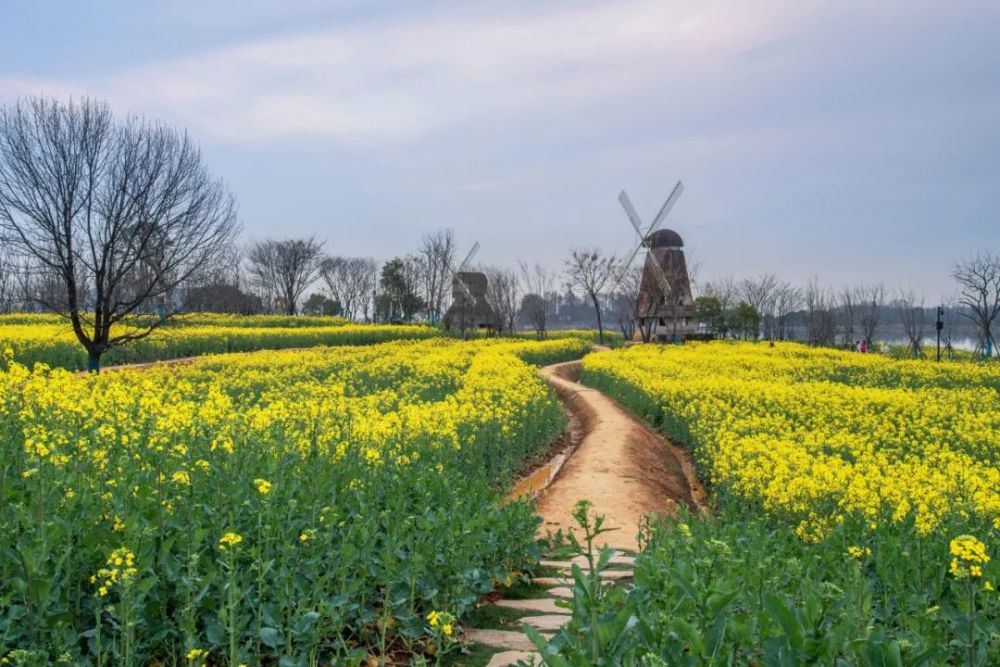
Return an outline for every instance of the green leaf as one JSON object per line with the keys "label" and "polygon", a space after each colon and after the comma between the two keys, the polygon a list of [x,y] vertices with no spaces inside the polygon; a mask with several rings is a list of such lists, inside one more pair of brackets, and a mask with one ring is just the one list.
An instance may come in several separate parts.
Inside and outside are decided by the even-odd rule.
{"label": "green leaf", "polygon": [[276,628],[265,626],[260,629],[260,638],[262,643],[270,648],[274,649],[281,645],[282,642],[280,634]]}
{"label": "green leaf", "polygon": [[780,625],[791,647],[797,651],[802,651],[804,644],[804,631],[795,615],[782,599],[773,594],[767,594],[764,600],[765,611]]}

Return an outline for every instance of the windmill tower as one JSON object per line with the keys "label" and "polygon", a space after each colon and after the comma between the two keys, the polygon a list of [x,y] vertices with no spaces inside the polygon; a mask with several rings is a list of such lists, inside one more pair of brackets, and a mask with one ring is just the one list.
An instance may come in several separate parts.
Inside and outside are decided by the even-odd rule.
{"label": "windmill tower", "polygon": [[452,275],[452,303],[442,319],[446,330],[456,329],[462,332],[472,329],[494,328],[497,317],[495,311],[489,304],[486,297],[488,286],[487,277],[484,273],[466,270],[480,246],[477,241],[456,271]]}
{"label": "windmill tower", "polygon": [[639,240],[639,244],[623,267],[622,277],[637,255],[644,251],[644,262],[635,309],[636,322],[645,340],[679,341],[694,333],[696,328],[693,297],[683,249],[683,240],[677,232],[661,227],[666,217],[683,191],[683,185],[679,180],[672,192],[649,227],[643,232],[641,220],[624,190],[619,194],[619,199]]}

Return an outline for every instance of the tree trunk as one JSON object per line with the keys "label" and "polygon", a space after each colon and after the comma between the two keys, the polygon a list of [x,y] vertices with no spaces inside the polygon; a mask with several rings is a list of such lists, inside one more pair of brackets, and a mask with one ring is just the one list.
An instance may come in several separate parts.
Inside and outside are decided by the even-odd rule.
{"label": "tree trunk", "polygon": [[591,295],[592,300],[595,310],[597,318],[597,322],[599,331],[599,340],[601,344],[604,344],[603,329],[601,311],[598,299],[595,295]]}
{"label": "tree trunk", "polygon": [[87,371],[97,374],[100,374],[102,352],[95,346],[88,349]]}

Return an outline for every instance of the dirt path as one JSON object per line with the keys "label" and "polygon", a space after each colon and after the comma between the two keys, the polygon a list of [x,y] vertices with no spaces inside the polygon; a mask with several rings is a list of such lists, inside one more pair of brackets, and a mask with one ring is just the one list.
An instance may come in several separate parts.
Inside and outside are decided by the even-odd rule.
{"label": "dirt path", "polygon": [[646,424],[632,416],[604,394],[576,382],[582,362],[574,361],[544,367],[541,372],[565,404],[568,411],[582,422],[585,434],[572,455],[562,466],[554,481],[538,496],[537,511],[544,521],[540,532],[573,529],[576,525],[570,513],[579,499],[593,501],[594,513],[605,515],[605,526],[619,529],[603,536],[611,547],[635,550],[641,521],[646,514],[668,512],[679,502],[695,509],[701,502],[705,493],[696,476],[694,466],[688,454],[653,431]]}

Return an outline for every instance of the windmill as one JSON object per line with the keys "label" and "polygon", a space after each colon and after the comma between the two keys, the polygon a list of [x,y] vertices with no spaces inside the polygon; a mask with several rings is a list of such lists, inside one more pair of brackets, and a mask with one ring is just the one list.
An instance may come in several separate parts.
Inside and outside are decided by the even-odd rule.
{"label": "windmill", "polygon": [[445,314],[443,320],[446,329],[457,329],[464,333],[468,329],[489,328],[494,326],[496,319],[495,313],[486,298],[488,284],[486,274],[468,270],[473,258],[481,246],[476,242],[459,266],[452,271],[452,303]]}
{"label": "windmill", "polygon": [[661,227],[683,191],[683,184],[679,180],[648,228],[643,231],[642,221],[624,190],[620,193],[619,198],[639,242],[636,248],[623,264],[622,271],[615,283],[620,285],[638,253],[645,251],[643,269],[636,304],[635,316],[644,340],[651,340],[654,335],[659,339],[665,339],[668,335],[675,340],[686,333],[693,315],[693,304],[681,237],[676,232]]}

